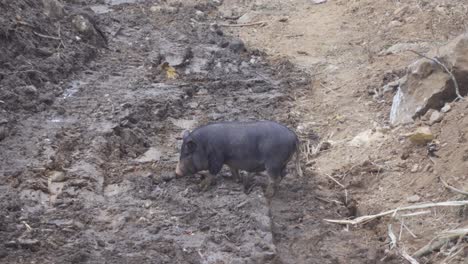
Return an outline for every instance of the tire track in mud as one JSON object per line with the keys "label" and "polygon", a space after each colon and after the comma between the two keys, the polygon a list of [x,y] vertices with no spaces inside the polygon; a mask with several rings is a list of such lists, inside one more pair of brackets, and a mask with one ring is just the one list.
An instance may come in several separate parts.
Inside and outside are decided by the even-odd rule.
{"label": "tire track in mud", "polygon": [[[272,263],[278,261],[276,247],[273,240],[269,210],[260,187],[256,188],[248,195],[243,193],[240,186],[227,179],[221,179],[209,192],[199,192],[197,177],[173,180],[172,173],[177,158],[178,136],[183,129],[214,120],[237,120],[269,118],[293,125],[288,108],[292,107],[290,95],[308,85],[308,78],[286,62],[277,62],[272,66],[258,50],[244,51],[240,42],[227,37],[216,27],[189,22],[195,15],[194,7],[178,7],[174,11],[153,13],[146,5],[128,5],[103,15],[104,31],[116,35],[109,43],[110,48],[87,70],[70,83],[62,98],[58,99],[50,110],[35,115],[19,123],[16,135],[1,142],[1,161],[4,166],[0,209],[5,213],[0,230],[0,236],[5,243],[0,246],[0,261],[8,263],[28,263],[32,261],[47,263]],[[159,66],[165,60],[174,65],[180,77],[169,81]],[[210,5],[196,7],[206,12],[214,11]],[[289,216],[289,212],[278,212]],[[298,185],[292,180],[293,187]]]}

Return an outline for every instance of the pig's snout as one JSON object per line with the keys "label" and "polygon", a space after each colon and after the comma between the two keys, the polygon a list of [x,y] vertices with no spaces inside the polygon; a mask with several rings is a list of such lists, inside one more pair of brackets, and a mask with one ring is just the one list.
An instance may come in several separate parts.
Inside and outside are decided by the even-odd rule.
{"label": "pig's snout", "polygon": [[176,167],[175,173],[177,177],[179,177],[183,176],[183,173],[180,168],[180,163],[179,161]]}

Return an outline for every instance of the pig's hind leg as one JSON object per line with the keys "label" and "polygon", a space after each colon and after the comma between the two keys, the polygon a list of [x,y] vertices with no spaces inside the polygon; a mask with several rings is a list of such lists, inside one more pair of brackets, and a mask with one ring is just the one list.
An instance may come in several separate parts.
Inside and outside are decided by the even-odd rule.
{"label": "pig's hind leg", "polygon": [[273,167],[271,168],[267,168],[268,180],[268,184],[265,192],[265,196],[268,198],[272,198],[276,192],[278,188],[278,186],[283,176],[284,170],[284,168],[277,168]]}

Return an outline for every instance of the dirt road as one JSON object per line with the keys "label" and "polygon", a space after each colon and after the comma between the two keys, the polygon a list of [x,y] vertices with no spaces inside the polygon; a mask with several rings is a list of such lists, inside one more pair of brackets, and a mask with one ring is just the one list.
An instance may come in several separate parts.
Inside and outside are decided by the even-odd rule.
{"label": "dirt road", "polygon": [[[380,9],[370,11],[372,2],[350,4],[340,1],[319,5],[306,1],[287,3],[280,1],[196,1],[160,3],[156,1],[64,1],[66,16],[41,30],[32,22],[12,15],[8,23],[16,23],[14,33],[1,35],[10,50],[29,32],[41,43],[47,42],[57,66],[51,69],[52,58],[31,60],[27,52],[14,63],[34,68],[0,75],[2,83],[0,128],[0,164],[0,263],[311,263],[403,263],[401,257],[388,252],[387,223],[375,222],[355,229],[324,222],[325,218],[346,218],[406,203],[406,197],[414,193],[404,176],[405,170],[392,170],[397,154],[398,133],[388,133],[389,95],[375,99],[369,91],[401,74],[397,69],[407,63],[408,57],[388,59],[376,55],[388,43],[377,27],[365,25],[365,19],[356,19],[367,12],[378,17]],[[320,152],[303,156],[304,178],[298,178],[292,170],[282,183],[278,194],[270,202],[265,199],[262,188],[263,176],[256,176],[254,189],[247,195],[226,170],[213,188],[205,192],[199,189],[200,177],[174,178],[181,132],[211,121],[269,119],[285,123],[298,132],[306,150],[324,142]],[[382,136],[363,142],[357,152],[353,139],[360,133],[368,130],[382,132]],[[235,27],[228,26],[235,20],[246,23],[268,21],[266,25]],[[425,244],[429,237],[422,241],[408,242],[414,249]],[[436,230],[432,229],[416,229],[422,233]],[[344,184],[340,188],[333,176]],[[47,101],[43,94],[53,98]]]}

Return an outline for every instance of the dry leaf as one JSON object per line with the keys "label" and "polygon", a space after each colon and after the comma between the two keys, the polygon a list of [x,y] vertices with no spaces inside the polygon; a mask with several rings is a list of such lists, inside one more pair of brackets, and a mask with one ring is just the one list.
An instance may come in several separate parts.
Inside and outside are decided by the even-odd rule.
{"label": "dry leaf", "polygon": [[162,65],[162,68],[165,72],[166,70],[166,77],[169,79],[175,79],[179,76],[178,75],[175,69],[166,62],[165,61]]}

